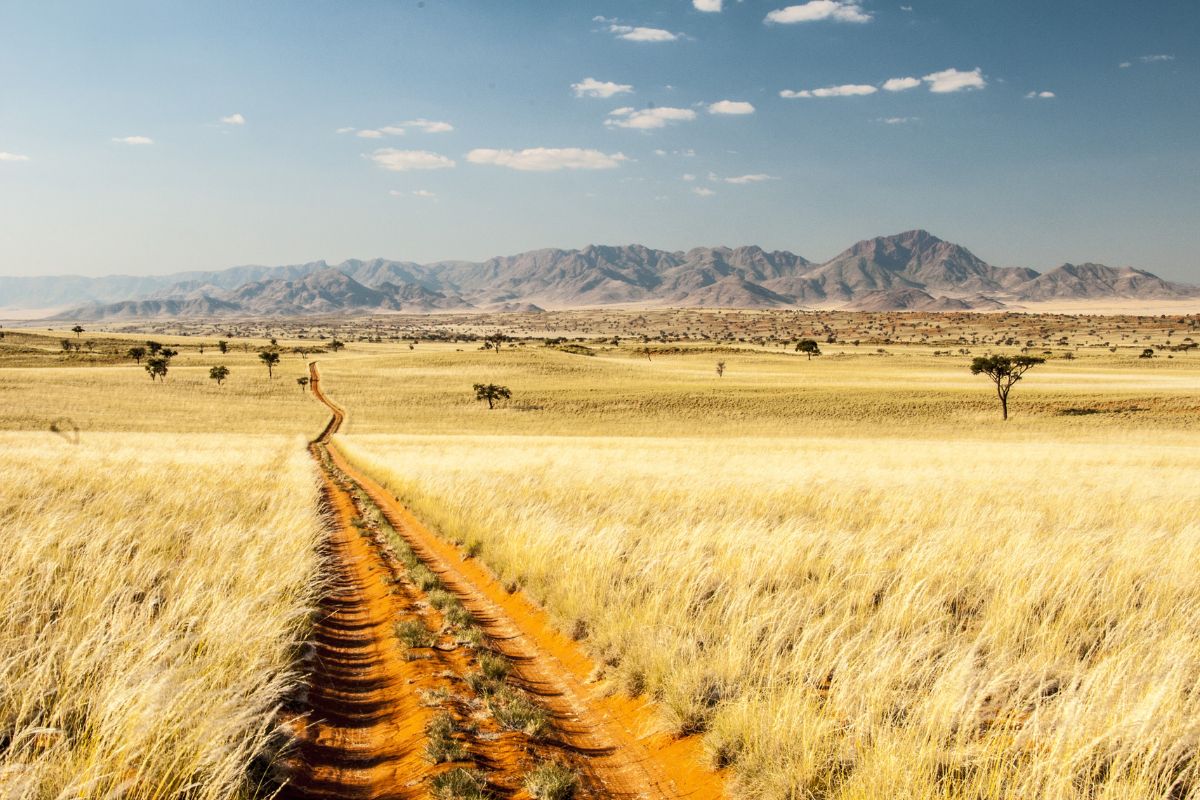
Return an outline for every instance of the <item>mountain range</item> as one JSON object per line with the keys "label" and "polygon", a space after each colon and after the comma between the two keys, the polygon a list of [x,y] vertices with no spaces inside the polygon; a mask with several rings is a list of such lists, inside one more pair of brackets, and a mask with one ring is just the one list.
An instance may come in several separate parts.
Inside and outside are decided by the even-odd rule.
{"label": "mountain range", "polygon": [[590,246],[577,250],[543,249],[477,263],[455,261],[421,264],[380,259],[346,261],[333,266],[324,261],[276,267],[246,266],[219,271],[147,276],[0,278],[0,308],[67,308],[54,319],[105,320],[174,317],[284,316],[388,312],[427,313],[458,310],[519,311],[604,306],[776,308],[842,308],[862,310],[993,310],[1056,301],[1169,300],[1200,298],[1200,287],[1170,282],[1137,268],[1066,264],[1043,273],[1027,268],[991,266],[965,248],[919,230],[861,241],[832,259],[819,264],[787,251],[767,251],[757,246],[697,248],[686,251],[663,251],[640,246]]}

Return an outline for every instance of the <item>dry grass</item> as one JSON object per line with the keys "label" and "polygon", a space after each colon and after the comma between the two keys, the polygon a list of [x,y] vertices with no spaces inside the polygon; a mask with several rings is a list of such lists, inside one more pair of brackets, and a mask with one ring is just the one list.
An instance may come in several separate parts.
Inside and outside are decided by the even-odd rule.
{"label": "dry grass", "polygon": [[[637,357],[634,347],[599,348],[596,357],[574,355],[535,345],[495,353],[478,351],[478,345],[421,345],[416,349],[360,345],[338,357],[322,356],[321,369],[337,399],[350,409],[350,433],[434,433],[764,436],[836,432],[850,437],[894,436],[955,437],[990,428],[999,415],[994,393],[984,378],[969,375],[967,356],[934,356],[928,347],[853,348],[825,347],[826,355],[814,359],[768,350],[698,351],[686,346],[680,354]],[[1150,360],[1104,351],[1069,360],[1055,359],[1036,369],[1013,391],[1009,435],[1094,437],[1132,426],[1168,430],[1200,427],[1200,352]],[[492,411],[474,399],[473,383],[508,385],[514,397]],[[723,378],[714,371],[718,359],[728,364]],[[1094,412],[1070,417],[1070,411]]]}
{"label": "dry grass", "polygon": [[2,433],[0,437],[0,528],[7,534],[0,555],[0,593],[6,605],[0,620],[0,796],[7,798],[195,798],[199,800],[252,797],[275,744],[271,714],[296,681],[292,658],[316,590],[318,524],[314,469],[299,439],[93,434],[74,446],[49,433]]}
{"label": "dry grass", "polygon": [[1193,577],[1200,552],[1200,471],[1195,434],[1109,433],[1107,443],[997,440],[998,422],[951,441],[835,438],[714,440],[709,438],[346,436],[339,443],[355,461],[382,478],[425,519],[455,539],[482,543],[481,556],[505,580],[518,580],[570,630],[584,619],[592,650],[612,663],[611,686],[650,692],[677,731],[705,731],[714,763],[734,763],[738,795],[756,798],[976,797],[981,798],[1131,798],[1200,796],[1196,759],[1200,734],[1200,586]]}
{"label": "dry grass", "polygon": [[[201,355],[196,341],[156,338],[180,351],[171,363],[166,381],[152,382],[145,370],[131,359],[112,354],[154,337],[100,340],[95,353],[64,354],[58,350],[58,338],[9,333],[0,343],[0,430],[47,430],[53,421],[64,421],[79,427],[85,435],[100,431],[314,434],[326,419],[321,406],[307,397],[295,379],[307,374],[305,359],[289,352],[284,354],[272,381],[256,355],[265,343],[237,342],[234,351],[221,355],[210,341]],[[209,368],[225,364],[232,372],[222,387],[209,378]]]}

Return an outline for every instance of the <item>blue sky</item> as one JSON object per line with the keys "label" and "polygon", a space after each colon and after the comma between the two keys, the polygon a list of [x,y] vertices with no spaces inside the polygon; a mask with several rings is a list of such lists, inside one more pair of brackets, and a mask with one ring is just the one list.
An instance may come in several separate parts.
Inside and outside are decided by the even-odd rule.
{"label": "blue sky", "polygon": [[30,2],[0,2],[0,274],[135,273],[378,256],[409,260],[474,259],[548,246],[638,243],[665,248],[754,243],[823,260],[862,237],[922,227],[967,246],[992,263],[1046,269],[1068,260],[1137,265],[1176,279],[1200,280],[1200,2],[995,1],[571,0],[532,2],[383,0],[276,2]]}

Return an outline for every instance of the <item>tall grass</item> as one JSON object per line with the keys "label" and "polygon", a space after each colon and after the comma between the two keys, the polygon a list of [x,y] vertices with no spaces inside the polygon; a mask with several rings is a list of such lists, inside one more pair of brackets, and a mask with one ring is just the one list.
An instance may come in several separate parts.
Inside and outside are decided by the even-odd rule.
{"label": "tall grass", "polygon": [[1200,796],[1200,582],[1195,579],[1200,556],[1200,466],[1195,435],[1117,434],[1111,443],[1004,441],[992,426],[952,441],[881,439],[667,439],[344,435],[338,444],[442,532],[482,546],[480,557],[506,581],[519,581],[568,629],[588,630],[587,646],[606,663],[612,691],[646,692],[660,702],[667,725],[679,732],[703,732],[713,764],[734,766],[736,793],[746,798],[1131,798]]}
{"label": "tall grass", "polygon": [[318,524],[313,466],[300,441],[279,437],[229,439],[215,436],[91,434],[74,447],[49,434],[0,434],[0,598],[0,798],[193,798],[200,800],[253,797],[275,745],[272,714],[298,679],[291,664],[316,593]]}

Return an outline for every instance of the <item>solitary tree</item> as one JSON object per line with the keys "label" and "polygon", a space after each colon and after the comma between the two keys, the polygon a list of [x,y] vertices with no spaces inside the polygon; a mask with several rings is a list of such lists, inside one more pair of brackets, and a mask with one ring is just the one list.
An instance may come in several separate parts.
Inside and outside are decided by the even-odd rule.
{"label": "solitary tree", "polygon": [[219,387],[230,373],[230,369],[222,365],[210,368],[209,375],[210,379],[215,380]]}
{"label": "solitary tree", "polygon": [[168,370],[168,359],[160,357],[153,357],[148,359],[144,367],[150,376],[153,382],[157,377],[165,380]]}
{"label": "solitary tree", "polygon": [[71,329],[75,333],[77,337],[85,330],[81,325],[78,324]]}
{"label": "solitary tree", "polygon": [[820,356],[821,352],[818,344],[815,340],[809,339],[802,339],[795,345],[795,351],[799,353],[805,353],[810,361],[813,355]]}
{"label": "solitary tree", "polygon": [[296,378],[296,381],[303,391],[305,390],[310,381],[309,377],[304,376]]}
{"label": "solitary tree", "polygon": [[269,379],[273,379],[273,367],[279,363],[280,357],[277,351],[261,351],[259,355],[260,360],[268,367]]}
{"label": "solitary tree", "polygon": [[174,356],[178,355],[178,351],[168,347],[162,347],[159,351],[157,355],[165,360],[169,362]]}
{"label": "solitary tree", "polygon": [[1019,356],[991,355],[973,358],[970,368],[972,375],[984,374],[991,379],[996,386],[998,397],[1000,401],[1003,421],[1008,419],[1008,395],[1013,385],[1020,380],[1027,371],[1037,365],[1045,363],[1045,358],[1029,356]]}
{"label": "solitary tree", "polygon": [[73,346],[71,341],[67,339],[63,339],[60,343],[61,347],[64,352],[70,352]]}
{"label": "solitary tree", "polygon": [[501,399],[508,399],[512,396],[510,390],[506,387],[493,384],[474,384],[474,388],[476,399],[481,401],[486,400],[490,409],[494,409],[494,401]]}
{"label": "solitary tree", "polygon": [[485,348],[491,346],[496,352],[500,351],[504,343],[510,341],[510,337],[502,333],[498,332],[485,337]]}
{"label": "solitary tree", "polygon": [[337,352],[345,347],[344,343],[339,340],[335,338],[330,343],[329,347],[333,352]]}
{"label": "solitary tree", "polygon": [[157,355],[161,351],[163,347],[161,343],[151,340],[146,342],[147,351],[152,355]]}
{"label": "solitary tree", "polygon": [[716,365],[716,372],[719,377],[723,377],[726,365],[726,362],[722,361],[718,361]]}
{"label": "solitary tree", "polygon": [[1151,348],[1145,348],[1139,356],[1139,358],[1146,359],[1154,358],[1155,354],[1154,350]]}
{"label": "solitary tree", "polygon": [[225,340],[219,340],[217,344],[219,350],[222,354],[226,354],[228,351],[228,342]]}

